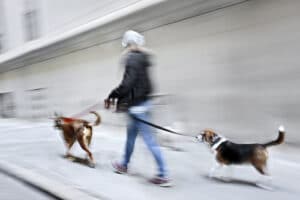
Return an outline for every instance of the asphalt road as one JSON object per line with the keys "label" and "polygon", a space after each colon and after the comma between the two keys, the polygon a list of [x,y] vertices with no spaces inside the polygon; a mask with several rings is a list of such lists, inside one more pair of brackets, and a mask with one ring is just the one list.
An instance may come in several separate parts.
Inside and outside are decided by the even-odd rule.
{"label": "asphalt road", "polygon": [[38,191],[31,187],[23,183],[0,172],[0,199],[3,200],[26,200],[24,199],[33,200],[49,200],[54,199],[47,195],[39,191]]}
{"label": "asphalt road", "polygon": [[[97,164],[96,168],[92,169],[84,165],[67,160],[62,157],[65,149],[58,132],[53,129],[50,123],[38,124],[22,123],[4,125],[0,125],[0,159],[7,161],[73,187],[79,189],[95,196],[103,197],[107,199],[121,200],[126,199],[135,200],[148,200],[152,199],[163,200],[181,200],[185,199],[192,200],[207,199],[211,200],[230,199],[247,200],[286,199],[290,200],[299,199],[300,191],[300,158],[299,149],[286,145],[270,148],[270,161],[269,170],[272,175],[271,190],[259,187],[255,184],[263,178],[250,166],[231,167],[233,172],[229,175],[226,168],[225,174],[233,180],[229,183],[207,177],[212,162],[212,156],[206,147],[191,140],[178,137],[169,139],[172,141],[168,145],[179,147],[180,151],[175,151],[169,148],[162,148],[174,186],[170,188],[161,188],[151,185],[146,181],[156,173],[156,167],[152,157],[142,141],[138,138],[133,156],[129,175],[120,175],[112,173],[111,161],[119,159],[122,155],[125,139],[125,129],[101,126],[96,128],[92,148]],[[13,185],[18,183],[13,182],[11,186],[1,188],[1,193],[8,195],[16,195]],[[80,157],[86,156],[77,144],[72,153]],[[5,184],[9,180],[3,179]],[[22,199],[34,199],[34,197]]]}

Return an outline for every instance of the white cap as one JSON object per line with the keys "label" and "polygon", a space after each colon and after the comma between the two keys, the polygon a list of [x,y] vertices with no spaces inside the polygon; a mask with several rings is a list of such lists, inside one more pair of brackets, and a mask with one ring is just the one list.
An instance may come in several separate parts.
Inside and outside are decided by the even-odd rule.
{"label": "white cap", "polygon": [[122,41],[122,45],[124,48],[131,44],[133,44],[138,46],[142,46],[146,43],[145,42],[144,36],[137,32],[132,30],[129,30],[124,33]]}
{"label": "white cap", "polygon": [[284,126],[282,124],[280,127],[279,125],[279,130],[280,132],[284,132],[285,130]]}

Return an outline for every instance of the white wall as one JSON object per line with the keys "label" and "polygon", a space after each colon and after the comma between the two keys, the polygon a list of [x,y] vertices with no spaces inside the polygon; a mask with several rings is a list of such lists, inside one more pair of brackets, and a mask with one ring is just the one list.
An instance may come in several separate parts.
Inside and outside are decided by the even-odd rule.
{"label": "white wall", "polygon": [[213,127],[228,133],[232,131],[238,132],[248,132],[254,135],[256,131],[263,137],[265,131],[269,133],[276,131],[276,126],[281,123],[287,124],[290,131],[296,133],[299,127],[298,122],[300,115],[299,105],[300,95],[298,88],[299,83],[300,63],[297,55],[300,49],[300,28],[298,24],[300,2],[294,0],[284,1],[280,0],[272,1],[257,1],[248,2],[212,13],[151,31],[147,33],[148,39],[158,55],[159,67],[159,77],[161,90],[173,93],[180,94],[182,103],[179,107],[184,108],[180,113],[186,111],[186,121],[195,123],[194,127]]}
{"label": "white wall", "polygon": [[[298,24],[300,2],[295,0],[284,1],[280,0],[255,0],[224,9],[151,30],[145,33],[149,46],[157,53],[155,72],[158,92],[177,94],[172,100],[173,105],[163,111],[176,113],[171,117],[187,122],[190,132],[207,127],[212,127],[226,135],[231,136],[235,135],[236,140],[247,137],[252,141],[275,138],[277,126],[282,123],[287,126],[289,141],[300,141],[297,131],[300,127],[298,121],[300,114],[299,104],[300,96],[297,86],[300,82],[299,76],[300,72],[298,54],[300,47],[300,28]],[[84,107],[104,98],[112,88],[116,86],[121,76],[118,60],[121,50],[119,41],[114,41],[100,46],[97,46],[0,75],[0,92],[16,91],[19,116],[25,116],[29,114],[23,110],[23,91],[37,87],[48,88],[49,106],[48,113],[57,108],[67,114],[75,113]],[[108,117],[104,118],[109,121]]]}
{"label": "white wall", "polygon": [[[6,50],[10,50],[20,46],[25,43],[24,14],[25,9],[36,9],[38,17],[37,22],[37,28],[39,37],[54,35],[64,32],[90,21],[108,14],[117,10],[135,3],[142,0],[68,0],[2,0],[3,8],[3,13],[0,14],[0,18],[3,14],[2,20],[4,21],[4,28]],[[1,30],[1,23],[0,25],[0,32]]]}
{"label": "white wall", "polygon": [[23,13],[23,0],[2,0],[3,10],[2,16],[3,15],[4,30],[5,50],[14,48],[23,44],[25,40],[24,35]]}
{"label": "white wall", "polygon": [[0,0],[0,35],[4,30],[4,26],[3,22],[4,24],[4,20],[3,17],[4,19],[3,12],[4,11],[3,4],[3,0]]}
{"label": "white wall", "polygon": [[4,11],[3,4],[3,0],[0,0],[0,55],[1,53],[4,49],[3,37],[4,31],[4,20],[3,9]]}
{"label": "white wall", "polygon": [[117,10],[135,3],[142,0],[139,0],[85,0],[41,0],[40,5],[41,9],[42,29],[42,34],[47,35],[65,31],[88,22],[97,18],[108,14]]}

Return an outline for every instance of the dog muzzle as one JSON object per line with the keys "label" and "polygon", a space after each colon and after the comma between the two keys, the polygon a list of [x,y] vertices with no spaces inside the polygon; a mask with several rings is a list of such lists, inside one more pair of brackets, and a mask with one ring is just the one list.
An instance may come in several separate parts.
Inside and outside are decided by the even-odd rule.
{"label": "dog muzzle", "polygon": [[198,142],[204,143],[202,142],[204,142],[203,135],[201,134],[194,137],[198,140]]}

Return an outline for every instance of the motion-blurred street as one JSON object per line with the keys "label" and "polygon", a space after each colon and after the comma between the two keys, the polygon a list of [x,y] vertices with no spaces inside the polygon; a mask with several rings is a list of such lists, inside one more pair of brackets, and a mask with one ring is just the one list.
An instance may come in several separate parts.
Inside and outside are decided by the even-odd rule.
{"label": "motion-blurred street", "polygon": [[[100,0],[0,0],[0,200],[38,199],[93,200],[97,199],[112,200],[295,200],[300,197],[300,122],[300,56],[300,1],[290,0]],[[134,121],[128,129],[127,158],[123,164],[126,165],[136,134],[142,133],[144,140],[138,137],[127,175],[120,175],[113,172],[111,162],[122,160],[126,141],[126,115],[117,111],[127,111],[130,115],[189,136],[194,136],[207,127],[237,143],[263,143],[275,140],[278,136],[278,126],[284,125],[286,133],[283,144],[270,147],[268,169],[272,179],[270,183],[251,166],[234,166],[219,170],[217,176],[224,179],[209,178],[208,174],[214,163],[214,157],[205,145],[196,141],[195,137],[187,137],[167,133],[157,129],[153,131],[162,150],[162,157],[152,137],[151,129]],[[101,117],[101,124],[95,127],[91,147],[96,163],[95,169],[88,166],[87,156],[76,142],[71,151],[75,157],[65,158],[66,148],[60,131],[54,128],[54,115],[57,128],[65,129],[66,139],[70,146],[76,137],[81,142],[81,146],[88,152],[83,142],[91,137],[90,122],[95,122],[95,116],[86,114],[90,111],[97,111]],[[174,187],[164,188],[148,183],[157,172],[153,154],[160,166],[159,181],[167,183],[169,177]],[[247,156],[230,153],[230,160],[237,160]],[[113,109],[109,109],[109,102],[116,102]],[[169,173],[165,174],[164,160]]]}
{"label": "motion-blurred street", "polygon": [[[269,169],[273,179],[271,185],[273,190],[263,189],[254,184],[261,178],[255,170],[248,166],[240,167],[233,167],[232,182],[227,182],[212,180],[207,177],[212,161],[212,156],[205,146],[191,139],[183,138],[177,138],[175,143],[169,144],[181,149],[176,151],[169,148],[162,147],[174,185],[170,188],[161,188],[148,183],[147,180],[153,176],[155,172],[154,161],[142,141],[138,139],[131,165],[129,175],[119,175],[112,172],[111,161],[119,159],[122,155],[125,139],[125,128],[105,125],[96,128],[92,148],[98,165],[93,169],[83,164],[74,162],[63,158],[65,148],[58,131],[53,129],[51,121],[35,122],[9,120],[1,121],[0,128],[0,144],[1,160],[37,174],[50,180],[54,180],[81,191],[90,196],[101,199],[112,199],[116,200],[127,199],[135,200],[158,199],[171,200],[178,199],[212,199],[260,199],[297,199],[300,194],[299,188],[300,180],[300,157],[298,153],[299,149],[285,145],[270,148],[270,162]],[[74,146],[73,154],[85,159],[85,154],[78,146]],[[23,199],[34,199],[33,197]],[[7,191],[12,195],[16,195]],[[44,199],[37,197],[36,199]]]}
{"label": "motion-blurred street", "polygon": [[9,177],[5,175],[0,172],[0,186],[1,184],[0,191],[0,199],[7,200],[25,199],[36,200],[47,200],[52,199],[51,197],[32,188],[25,185],[19,181]]}

